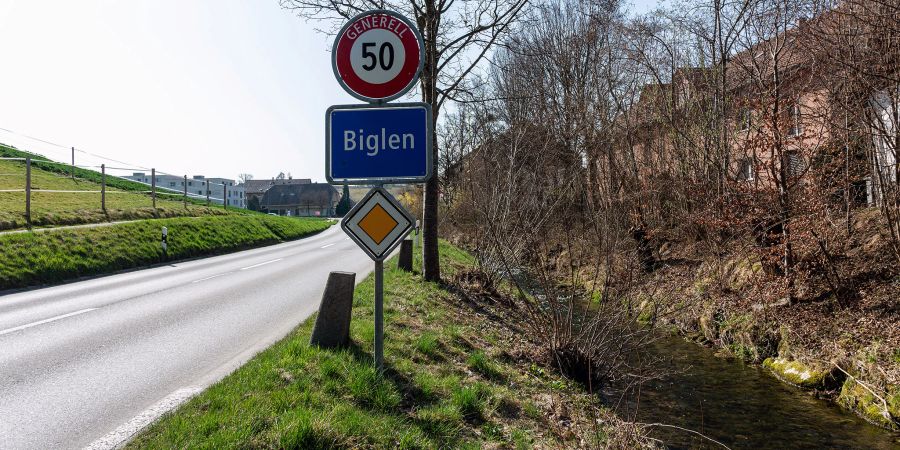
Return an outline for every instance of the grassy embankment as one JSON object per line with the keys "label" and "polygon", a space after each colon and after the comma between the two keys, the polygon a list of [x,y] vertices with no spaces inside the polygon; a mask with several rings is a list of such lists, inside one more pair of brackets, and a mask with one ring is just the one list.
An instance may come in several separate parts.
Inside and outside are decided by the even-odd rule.
{"label": "grassy embankment", "polygon": [[[308,319],[290,335],[143,432],[129,444],[129,448],[277,448],[294,449],[337,448],[553,448],[597,447],[639,448],[633,428],[621,423],[581,388],[520,356],[510,356],[514,349],[528,340],[491,305],[464,301],[445,286],[423,282],[420,276],[399,271],[393,261],[386,264],[385,376],[379,376],[373,368],[373,279],[369,277],[355,289],[351,347],[340,351],[324,350],[307,344],[315,318]],[[441,251],[444,277],[458,290],[460,276],[474,264],[470,255],[442,242]]]}
{"label": "grassy embankment", "polygon": [[[166,195],[161,190],[158,194],[157,209],[153,209],[151,196],[145,192],[150,188],[143,184],[108,176],[107,181],[106,212],[101,209],[101,194],[97,192],[40,192],[44,190],[69,191],[101,191],[101,173],[80,168],[75,168],[75,180],[70,177],[70,167],[60,163],[35,161],[32,164],[32,225],[37,227],[69,225],[162,217],[219,215],[226,214],[221,207],[204,207],[203,202],[189,201],[186,208],[178,195]],[[0,192],[0,230],[9,230],[25,227],[25,192]],[[25,188],[26,172],[24,161],[0,160],[0,190],[16,190]],[[0,144],[0,157],[47,159],[42,156],[26,152]]]}
{"label": "grassy embankment", "polygon": [[[640,319],[668,325],[697,342],[719,348],[722,355],[761,364],[781,380],[805,389],[815,390],[874,423],[887,428],[900,429],[900,317],[897,300],[900,296],[900,276],[875,210],[860,210],[855,213],[852,238],[844,244],[849,249],[835,268],[842,277],[842,286],[852,290],[853,296],[842,305],[825,282],[811,278],[798,283],[798,302],[765,303],[769,292],[777,292],[781,279],[765,274],[758,260],[738,250],[734,255],[712,255],[690,245],[666,245],[660,249],[660,256],[671,263],[653,273],[637,289],[646,297],[640,303]],[[799,254],[798,260],[809,265],[817,263],[810,256]]]}
{"label": "grassy embankment", "polygon": [[[213,217],[188,217],[140,221],[93,228],[62,229],[37,233],[0,234],[0,290],[60,282],[83,276],[99,274],[144,266],[164,261],[221,253],[294,239],[326,229],[332,223],[326,220],[311,218],[291,218],[260,215],[234,215]],[[162,226],[168,227],[168,254],[165,260],[160,243]]]}

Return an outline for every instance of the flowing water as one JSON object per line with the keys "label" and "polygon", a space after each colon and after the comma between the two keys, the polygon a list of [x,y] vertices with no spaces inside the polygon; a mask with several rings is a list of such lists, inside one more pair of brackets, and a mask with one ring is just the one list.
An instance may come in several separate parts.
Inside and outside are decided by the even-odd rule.
{"label": "flowing water", "polygon": [[[697,431],[734,449],[900,449],[900,435],[877,427],[827,401],[815,398],[808,393],[779,381],[762,368],[715,356],[711,350],[675,337],[663,337],[649,350],[668,359],[674,374],[642,386],[638,395],[623,396],[613,385],[604,392],[604,398],[624,418],[645,423],[663,423]],[[652,434],[671,448],[724,448],[687,432],[672,428],[654,427]]]}

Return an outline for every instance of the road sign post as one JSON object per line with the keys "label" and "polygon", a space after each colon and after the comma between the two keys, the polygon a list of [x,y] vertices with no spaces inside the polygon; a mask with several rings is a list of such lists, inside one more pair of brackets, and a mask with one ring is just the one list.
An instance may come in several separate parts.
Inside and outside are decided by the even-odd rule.
{"label": "road sign post", "polygon": [[432,175],[432,139],[433,127],[431,106],[425,103],[384,104],[389,101],[399,98],[415,86],[424,64],[424,40],[413,22],[398,13],[385,10],[373,10],[359,14],[348,21],[337,34],[332,51],[332,67],[339,84],[353,97],[376,105],[338,105],[330,107],[326,113],[326,179],[333,184],[364,184],[376,186],[345,215],[340,227],[375,261],[375,325],[374,360],[379,373],[383,367],[383,261],[413,228],[414,219],[381,185],[389,183],[425,183]]}
{"label": "road sign post", "polygon": [[383,313],[383,261],[375,261],[375,286],[374,303],[375,325],[374,348],[374,355],[375,365],[380,373],[383,369]]}
{"label": "road sign post", "polygon": [[409,233],[414,225],[414,220],[396,200],[383,187],[375,187],[345,216],[341,224],[342,229],[375,261],[375,364],[380,371],[383,366],[383,261]]}

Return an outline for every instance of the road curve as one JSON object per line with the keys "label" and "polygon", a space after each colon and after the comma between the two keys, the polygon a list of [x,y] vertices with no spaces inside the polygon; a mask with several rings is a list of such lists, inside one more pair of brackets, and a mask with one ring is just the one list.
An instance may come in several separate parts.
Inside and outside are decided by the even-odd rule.
{"label": "road curve", "polygon": [[329,271],[356,271],[358,282],[373,269],[373,263],[335,226],[319,234],[302,240],[252,250],[93,279],[55,287],[0,296],[0,449],[84,448],[97,441],[127,423],[136,423],[162,401],[177,401],[214,382],[286,334],[316,310]]}

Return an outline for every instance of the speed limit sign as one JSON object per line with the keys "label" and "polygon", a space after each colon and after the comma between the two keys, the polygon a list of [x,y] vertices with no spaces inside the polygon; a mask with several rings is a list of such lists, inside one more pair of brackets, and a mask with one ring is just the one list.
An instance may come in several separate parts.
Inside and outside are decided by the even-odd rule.
{"label": "speed limit sign", "polygon": [[374,103],[383,103],[400,97],[412,88],[417,80],[424,61],[424,46],[423,39],[417,28],[410,20],[395,12],[384,10],[371,10],[355,16],[340,30],[335,40],[332,53],[332,65],[337,80],[348,93],[361,100]]}

